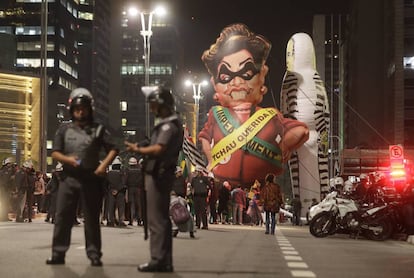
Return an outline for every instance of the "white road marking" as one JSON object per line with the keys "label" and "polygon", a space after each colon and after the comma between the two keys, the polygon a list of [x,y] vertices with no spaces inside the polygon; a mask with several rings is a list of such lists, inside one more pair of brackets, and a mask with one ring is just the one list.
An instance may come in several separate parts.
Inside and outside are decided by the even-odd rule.
{"label": "white road marking", "polygon": [[288,239],[284,237],[280,230],[277,230],[277,234],[276,238],[279,246],[282,251],[288,267],[290,270],[292,277],[317,278],[316,274],[308,269],[308,265],[303,260],[301,256],[299,256],[299,252],[295,250],[295,249],[291,244]]}
{"label": "white road marking", "polygon": [[313,278],[317,276],[311,271],[297,270],[292,270],[291,273],[293,277],[309,277]]}
{"label": "white road marking", "polygon": [[282,251],[283,254],[288,255],[297,255],[300,254],[296,251]]}
{"label": "white road marking", "polygon": [[308,268],[308,265],[306,263],[302,262],[288,262],[287,264],[289,268]]}

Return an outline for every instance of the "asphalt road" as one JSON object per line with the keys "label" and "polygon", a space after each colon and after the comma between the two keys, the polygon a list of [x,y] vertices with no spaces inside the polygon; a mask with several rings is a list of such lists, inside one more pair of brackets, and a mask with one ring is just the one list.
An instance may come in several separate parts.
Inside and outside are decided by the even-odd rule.
{"label": "asphalt road", "polygon": [[208,230],[197,230],[195,239],[191,239],[188,233],[179,233],[177,238],[174,238],[174,273],[139,273],[136,266],[149,260],[149,242],[144,240],[142,227],[113,228],[102,226],[103,246],[103,267],[91,267],[84,250],[83,224],[73,228],[71,246],[67,254],[65,266],[51,266],[45,264],[46,258],[50,256],[53,225],[44,222],[42,217],[38,217],[31,223],[0,222],[0,277],[44,278],[51,277],[65,278],[86,277],[112,277],[116,278],[137,277],[223,277],[227,278],[264,277],[317,277],[321,278],[342,277],[396,277],[400,278],[411,277],[414,269],[414,246],[404,241],[375,242],[363,239],[355,240],[343,235],[335,235],[329,238],[317,239],[309,235],[308,226],[293,226],[289,224],[279,224],[275,236],[264,234],[264,227],[225,225],[210,225]]}

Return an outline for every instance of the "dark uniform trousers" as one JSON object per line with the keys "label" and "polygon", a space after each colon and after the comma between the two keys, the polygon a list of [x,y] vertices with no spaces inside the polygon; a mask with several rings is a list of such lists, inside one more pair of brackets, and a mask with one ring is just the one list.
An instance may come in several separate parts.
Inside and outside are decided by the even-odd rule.
{"label": "dark uniform trousers", "polygon": [[116,209],[118,209],[118,220],[120,224],[125,220],[125,192],[122,190],[117,192],[116,196],[112,194],[112,189],[109,189],[108,196],[107,194],[108,202],[108,222],[115,223],[115,219]]}
{"label": "dark uniform trousers", "polygon": [[134,186],[130,186],[129,188],[128,186],[128,200],[130,211],[130,220],[131,224],[134,220],[137,220],[138,222],[142,220],[142,211],[140,199],[142,194],[142,189],[139,188]]}
{"label": "dark uniform trousers", "polygon": [[147,197],[147,216],[150,235],[150,243],[151,263],[166,265],[172,265],[172,224],[169,216],[170,194],[174,177],[174,173],[171,173],[171,178],[167,178],[166,176],[155,178],[151,175],[145,174],[145,186]]}
{"label": "dark uniform trousers", "polygon": [[56,217],[52,245],[52,253],[53,257],[64,257],[66,252],[70,246],[71,232],[76,214],[79,198],[81,198],[83,204],[84,224],[86,247],[86,251],[88,258],[101,258],[101,235],[99,219],[103,196],[103,191],[102,180],[98,177],[92,174],[80,175],[76,177],[68,176],[62,180],[59,186],[57,197]]}

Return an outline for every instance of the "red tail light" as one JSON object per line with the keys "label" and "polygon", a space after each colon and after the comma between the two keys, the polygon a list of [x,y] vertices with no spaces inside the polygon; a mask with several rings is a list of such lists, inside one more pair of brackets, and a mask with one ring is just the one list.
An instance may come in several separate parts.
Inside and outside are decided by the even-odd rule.
{"label": "red tail light", "polygon": [[391,162],[390,171],[390,176],[391,180],[396,181],[406,180],[407,176],[404,163],[396,162]]}

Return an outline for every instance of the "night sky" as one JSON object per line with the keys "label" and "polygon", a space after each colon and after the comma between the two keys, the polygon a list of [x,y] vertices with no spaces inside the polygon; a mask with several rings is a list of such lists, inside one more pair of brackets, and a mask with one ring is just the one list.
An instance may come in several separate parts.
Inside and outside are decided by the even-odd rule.
{"label": "night sky", "polygon": [[198,75],[209,77],[200,59],[202,52],[210,47],[215,41],[222,29],[229,24],[240,22],[245,24],[254,32],[268,38],[272,43],[272,50],[267,61],[270,70],[268,75],[267,84],[269,91],[265,96],[262,106],[275,105],[279,102],[279,92],[285,69],[285,51],[288,40],[294,33],[301,32],[312,33],[312,15],[316,13],[325,14],[337,14],[348,7],[348,0],[337,1],[327,0],[288,0],[284,1],[264,0],[249,1],[245,0],[172,0],[169,7],[176,20],[177,29],[184,43],[185,63],[186,70]]}

